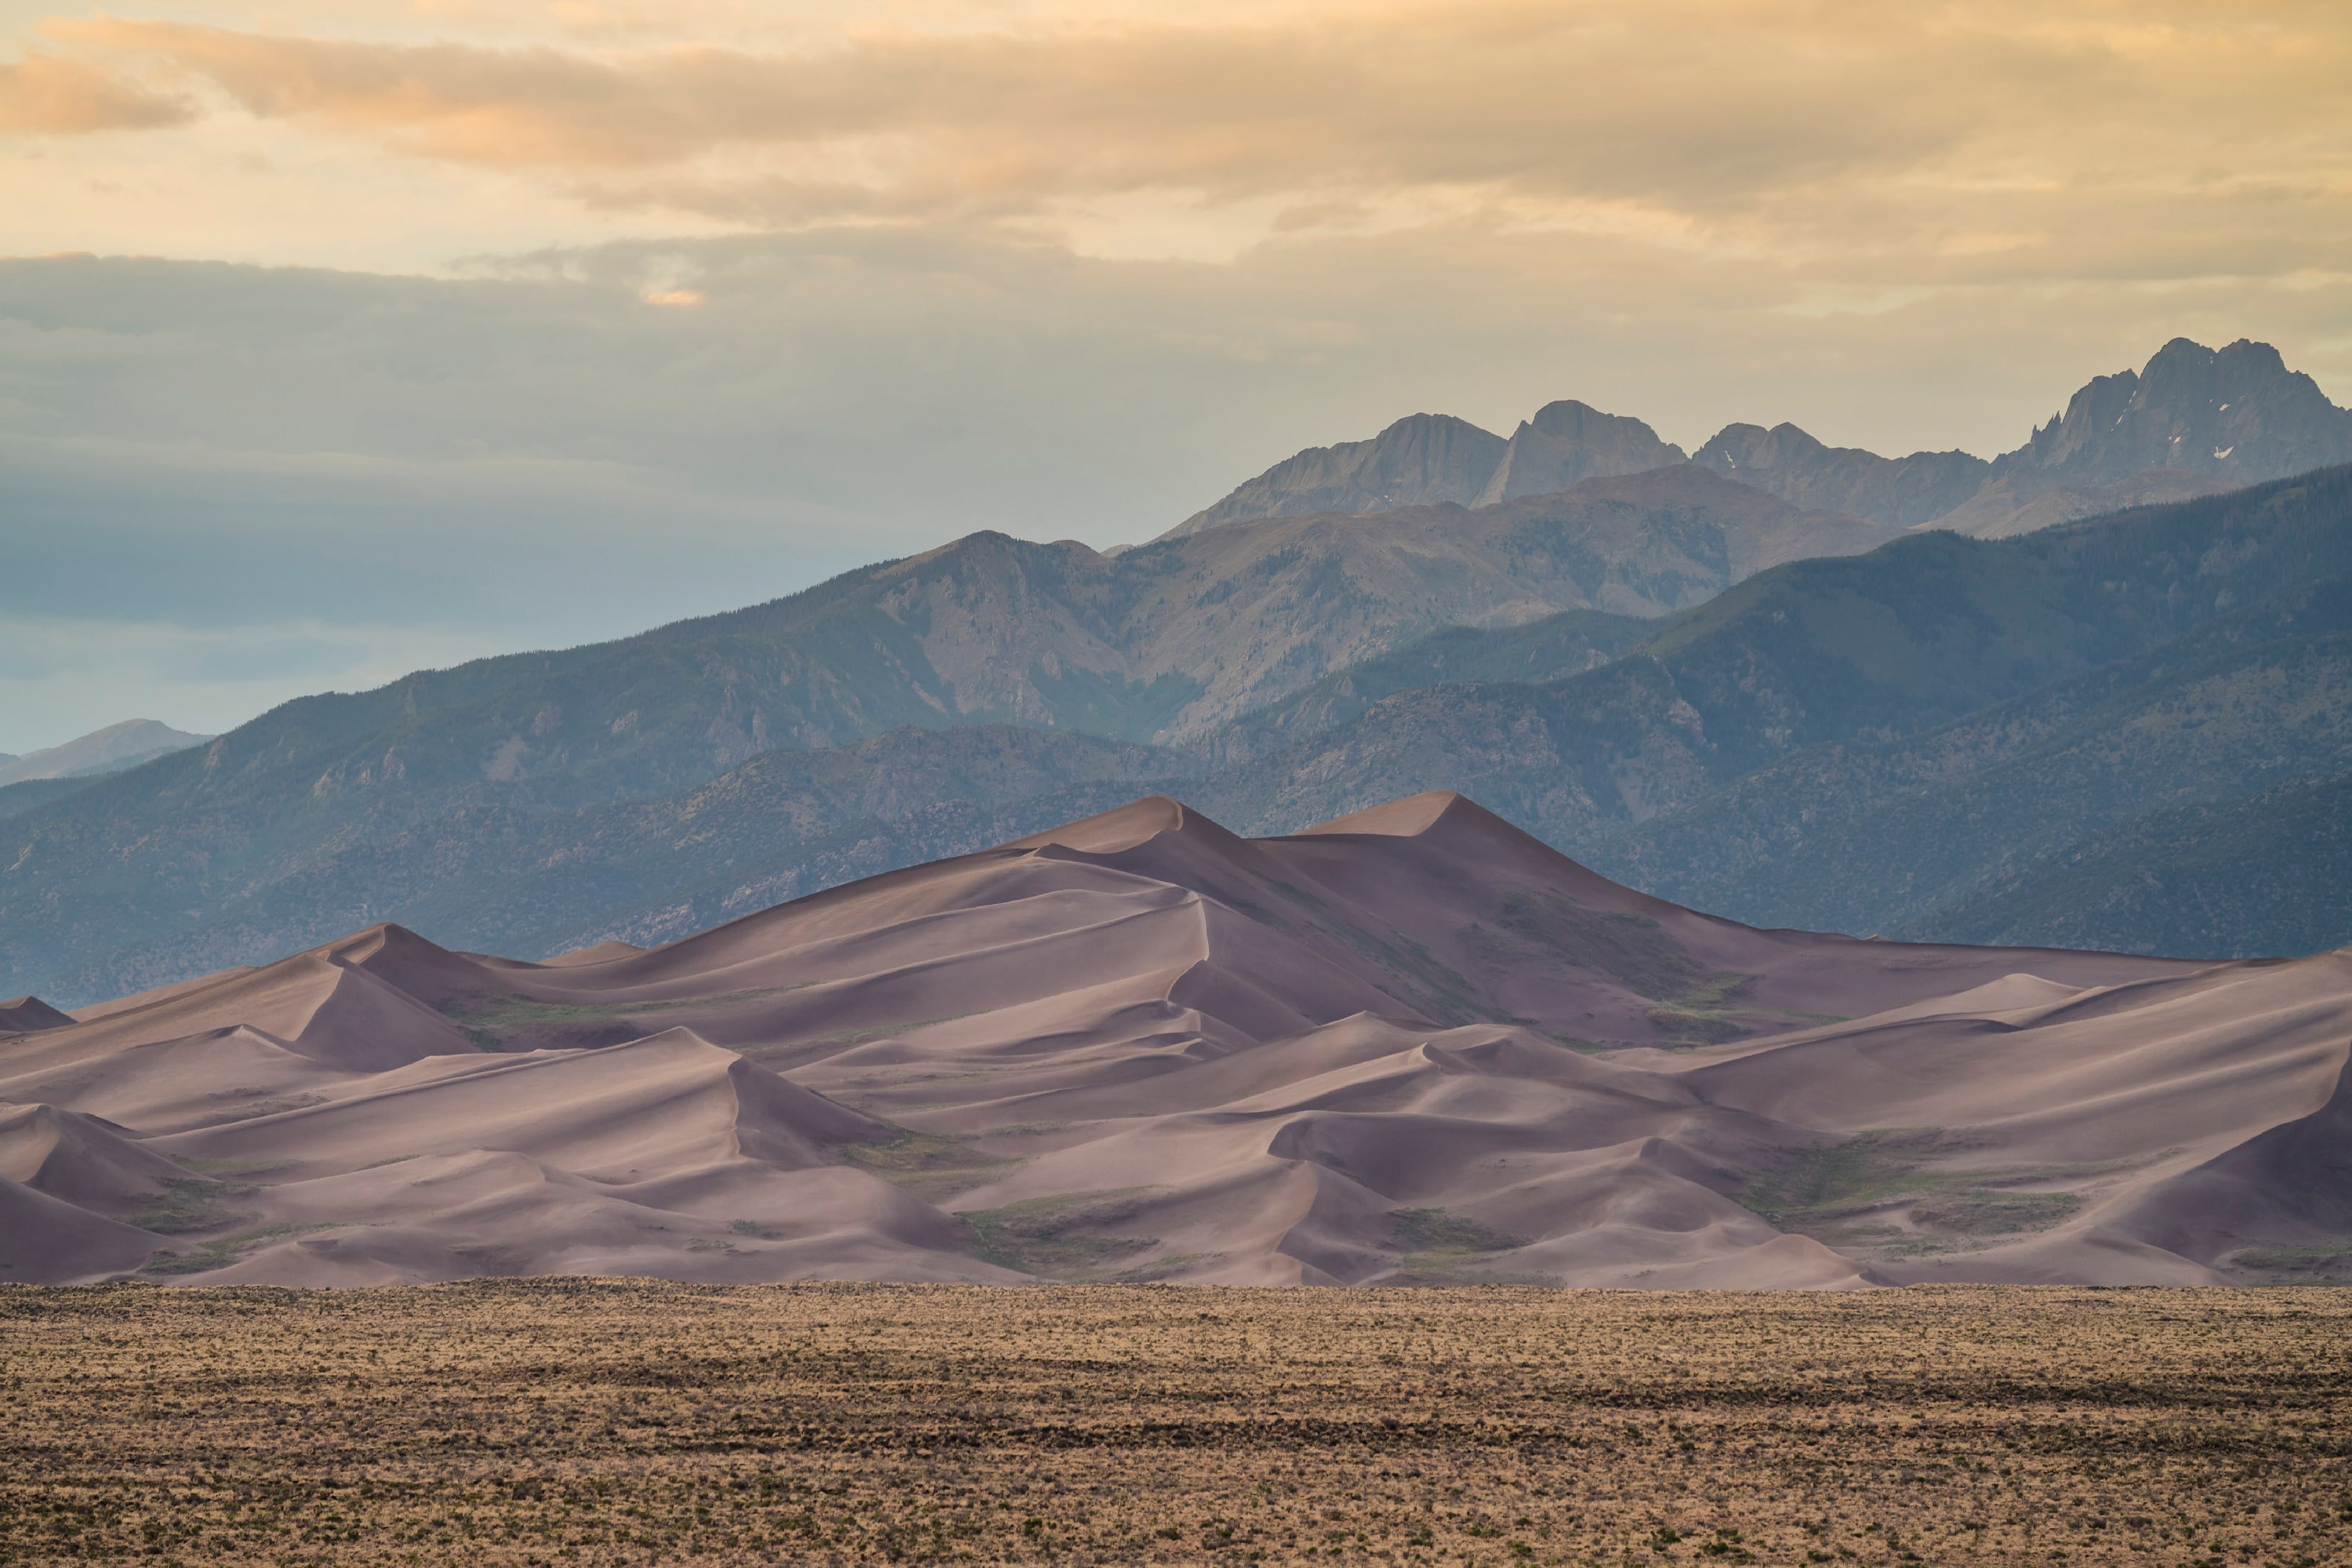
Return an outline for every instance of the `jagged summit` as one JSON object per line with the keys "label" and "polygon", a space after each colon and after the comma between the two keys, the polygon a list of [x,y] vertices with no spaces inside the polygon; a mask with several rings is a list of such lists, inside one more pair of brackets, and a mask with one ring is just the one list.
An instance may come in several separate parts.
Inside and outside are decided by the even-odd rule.
{"label": "jagged summit", "polygon": [[1500,461],[1474,504],[1487,507],[1524,497],[1562,491],[1586,479],[1637,473],[1681,463],[1685,459],[1682,447],[1661,440],[1649,425],[1636,418],[1607,414],[1574,399],[1549,403],[1518,426]]}
{"label": "jagged summit", "polygon": [[1447,503],[1470,505],[1479,498],[1506,453],[1507,442],[1484,428],[1448,415],[1416,414],[1396,421],[1370,440],[1307,448],[1273,467],[1160,537],[1181,537],[1236,521],[1266,517],[1357,512]]}
{"label": "jagged summit", "polygon": [[[1840,513],[1901,529],[1934,525],[1986,536],[2022,532],[2103,511],[2186,498],[2352,460],[2352,411],[2334,406],[2308,375],[2289,370],[2274,346],[2242,339],[2217,351],[2180,337],[2164,345],[2141,371],[2095,377],[2021,447],[1991,461],[1955,448],[1890,458],[1860,448],[1830,447],[1794,425],[1728,424],[1686,460],[1808,510]],[[1545,405],[1506,442],[1461,421],[1424,414],[1391,426],[1374,441],[1309,449],[1263,474],[1171,531],[1184,534],[1261,517],[1325,511],[1360,513],[1447,500],[1475,508],[1567,489],[1589,478],[1633,473],[1685,462],[1685,454],[1642,422],[1568,399]],[[1431,432],[1442,426],[1475,433],[1451,465],[1433,464]]]}
{"label": "jagged summit", "polygon": [[1728,425],[1692,455],[1692,463],[1810,509],[1846,513],[1907,529],[1931,521],[1969,500],[1982,484],[1990,464],[1964,451],[1919,452],[1894,460],[1859,448],[1828,447],[1796,426],[1785,423],[1769,429],[1748,424]]}
{"label": "jagged summit", "polygon": [[1457,417],[1423,414],[1397,421],[1370,440],[1307,449],[1261,474],[1160,537],[1165,540],[1262,518],[1335,513],[1349,514],[1444,504],[1486,507],[1518,498],[1566,490],[1583,479],[1640,472],[1684,461],[1684,453],[1638,419],[1606,414],[1577,400],[1562,400],[1543,406],[1507,440]]}
{"label": "jagged summit", "polygon": [[1995,461],[1996,476],[2026,470],[2046,479],[2074,484],[2106,484],[2152,470],[2179,470],[2246,483],[2352,460],[2352,411],[2335,406],[2308,375],[2290,370],[2273,345],[2241,339],[2217,351],[2180,337],[2161,348],[2137,374],[2128,370],[2094,379],[2022,447]]}

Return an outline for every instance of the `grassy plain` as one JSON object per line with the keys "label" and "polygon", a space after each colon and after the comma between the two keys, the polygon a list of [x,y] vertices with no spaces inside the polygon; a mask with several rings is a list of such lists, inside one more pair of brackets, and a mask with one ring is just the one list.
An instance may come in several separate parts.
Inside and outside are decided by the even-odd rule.
{"label": "grassy plain", "polygon": [[371,1291],[0,1287],[0,1562],[507,1565],[927,1562],[1734,1564],[1912,1563],[2302,1565],[2352,1563],[2352,1290],[2127,1291],[1954,1288],[1845,1294],[1650,1294],[1508,1289],[1255,1291],[1190,1288],[708,1287],[565,1279]]}

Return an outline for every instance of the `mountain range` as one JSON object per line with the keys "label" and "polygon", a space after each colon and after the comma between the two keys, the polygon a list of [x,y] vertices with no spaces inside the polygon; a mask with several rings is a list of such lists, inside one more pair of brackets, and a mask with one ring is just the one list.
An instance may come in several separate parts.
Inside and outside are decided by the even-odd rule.
{"label": "mountain range", "polygon": [[1847,1288],[1936,1280],[2165,1285],[2352,1280],[2352,463],[2267,473],[2344,452],[2344,416],[2262,346],[2173,343],[2143,372],[2095,382],[2016,454],[1875,458],[1781,427],[1730,426],[1687,458],[1638,422],[1554,403],[1506,439],[1431,416],[1379,441],[1304,454],[1156,542],[1112,552],[982,533],[766,604],[608,643],[421,672],[373,692],[309,697],[212,739],[133,721],[39,757],[0,794],[0,1280],[367,1284],[563,1271],[719,1280],[838,1279]]}
{"label": "mountain range", "polygon": [[214,737],[180,731],[152,720],[135,719],[111,724],[64,743],[22,755],[0,754],[0,788],[22,784],[69,780],[125,769],[171,752],[203,743]]}
{"label": "mountain range", "polygon": [[1398,421],[1370,440],[1304,450],[1256,478],[1162,536],[1174,539],[1237,521],[1274,516],[1360,513],[1433,505],[1480,507],[1568,489],[1587,479],[1633,474],[1681,463],[1685,454],[1640,420],[1601,413],[1577,400],[1549,403],[1519,426],[1507,441],[1454,416],[1415,415]]}
{"label": "mountain range", "polygon": [[1333,511],[1360,513],[1448,501],[1475,508],[1591,477],[1627,474],[1689,462],[1812,510],[1844,513],[1901,529],[1932,525],[1990,537],[2137,505],[2174,500],[2352,460],[2352,412],[2333,405],[2309,376],[2290,371],[2272,345],[2242,340],[2217,351],[2180,338],[2159,349],[2143,370],[2095,378],[2020,447],[1990,461],[1961,451],[1918,452],[1893,460],[1859,448],[1830,447],[1795,426],[1729,425],[1687,457],[1643,423],[1569,401],[1549,405],[1506,440],[1456,417],[1416,414],[1368,440],[1300,451],[1177,526],[1169,538],[1256,518]]}
{"label": "mountain range", "polygon": [[[1695,604],[1775,562],[1873,547],[1893,532],[1850,518],[1817,515],[1695,468],[1614,479],[1484,510],[1411,509],[1371,520],[1297,519],[1203,533],[1109,557],[1073,542],[1037,545],[991,533],[858,572],[776,603],[568,652],[514,656],[411,677],[374,692],[299,700],[215,741],[0,822],[0,985],[87,997],[282,949],[292,927],[272,917],[249,941],[188,949],[179,936],[268,899],[310,906],[294,889],[331,887],[317,917],[340,931],[354,898],[373,910],[389,892],[371,867],[389,867],[406,835],[452,833],[693,788],[764,752],[844,745],[898,729],[1008,722],[1160,742],[1192,738],[1353,663],[1450,626],[1510,624],[1594,605],[1640,616]],[[488,841],[455,858],[484,865],[496,858]]]}
{"label": "mountain range", "polygon": [[448,951],[397,926],[377,926],[289,958],[56,1017],[17,1004],[18,1034],[0,1040],[0,1273],[12,1279],[362,1285],[493,1275],[594,1272],[698,1279],[1163,1279],[1269,1286],[1507,1281],[1643,1287],[1838,1288],[1937,1279],[2170,1285],[2346,1279],[2352,1261],[2352,954],[2218,965],[2092,952],[1907,944],[1742,927],[1609,883],[1456,795],[1437,792],[1271,839],[1244,840],[1177,801],[1155,796],[988,850],[838,887],[648,951],[610,942],[539,965]]}
{"label": "mountain range", "polygon": [[[842,881],[1006,840],[1154,790],[1181,795],[1246,833],[1278,834],[1433,787],[1464,790],[1580,860],[1655,893],[1757,924],[2221,958],[2314,951],[2352,941],[2352,912],[2327,891],[2341,837],[2311,831],[2347,771],[2340,578],[2352,571],[2352,478],[2336,469],[1991,540],[1806,509],[1692,460],[1470,509],[1448,501],[1222,524],[1117,553],[981,534],[762,605],[599,645],[418,673],[379,691],[300,700],[204,745],[84,784],[0,819],[0,987],[72,1006],[272,957],[377,921],[399,921],[455,946],[541,956],[611,939],[653,943]],[[2077,444],[2045,443],[2074,479],[2099,479]],[[1607,429],[1589,412],[1528,430]],[[2240,344],[2206,360],[2251,363]]]}

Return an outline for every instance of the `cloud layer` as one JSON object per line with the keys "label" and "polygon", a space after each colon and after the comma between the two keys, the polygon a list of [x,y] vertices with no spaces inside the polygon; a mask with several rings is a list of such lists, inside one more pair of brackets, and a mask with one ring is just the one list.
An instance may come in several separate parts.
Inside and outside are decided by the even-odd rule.
{"label": "cloud layer", "polygon": [[2315,3],[1876,5],[1821,0],[1661,0],[1646,5],[1486,3],[1329,7],[1260,20],[1168,23],[1052,18],[993,29],[854,26],[786,48],[668,39],[592,47],[576,38],[393,40],[260,33],[173,20],[98,16],[45,21],[8,96],[13,124],[63,132],[178,123],[194,105],[415,159],[520,174],[594,207],[667,210],[755,227],[841,220],[1050,222],[1144,195],[1193,206],[1206,226],[1253,203],[1261,235],[1481,218],[1498,227],[1637,233],[1658,244],[1913,283],[2253,272],[2341,265],[2352,179],[2352,12]]}

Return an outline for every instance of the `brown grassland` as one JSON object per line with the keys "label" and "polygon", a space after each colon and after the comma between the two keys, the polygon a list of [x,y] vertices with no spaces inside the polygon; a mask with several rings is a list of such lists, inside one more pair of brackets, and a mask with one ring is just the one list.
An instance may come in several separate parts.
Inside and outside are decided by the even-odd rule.
{"label": "brown grassland", "polygon": [[1751,1563],[2319,1564],[2352,1562],[2352,1291],[1919,1289],[1842,1294],[1619,1293],[1507,1288],[1340,1291],[1183,1288],[736,1287],[553,1279],[361,1291],[0,1287],[0,1562],[527,1564],[979,1562]]}

